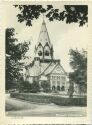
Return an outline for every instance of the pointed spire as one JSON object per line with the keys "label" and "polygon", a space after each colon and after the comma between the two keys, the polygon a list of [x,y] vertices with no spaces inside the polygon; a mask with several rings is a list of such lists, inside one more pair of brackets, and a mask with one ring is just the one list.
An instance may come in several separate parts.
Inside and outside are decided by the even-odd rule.
{"label": "pointed spire", "polygon": [[44,18],[44,12],[43,14],[43,20],[42,24],[44,25],[45,24],[46,25]]}
{"label": "pointed spire", "polygon": [[43,20],[40,32],[37,45],[37,47],[40,42],[43,47],[46,45],[47,42],[50,48],[51,46],[49,35],[47,30],[46,25],[44,18],[43,19]]}
{"label": "pointed spire", "polygon": [[46,25],[44,18],[42,24],[42,25]]}

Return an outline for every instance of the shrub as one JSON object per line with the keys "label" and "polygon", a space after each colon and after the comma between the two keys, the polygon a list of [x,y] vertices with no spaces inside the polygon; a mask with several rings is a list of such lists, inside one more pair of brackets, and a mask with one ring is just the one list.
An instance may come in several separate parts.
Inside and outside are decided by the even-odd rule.
{"label": "shrub", "polygon": [[39,83],[38,81],[34,81],[31,85],[31,87],[30,92],[35,93],[40,92],[40,88]]}
{"label": "shrub", "polygon": [[41,84],[41,86],[43,90],[43,92],[50,92],[50,85],[48,81],[42,81]]}
{"label": "shrub", "polygon": [[40,87],[38,82],[36,81],[35,80],[32,84],[28,81],[21,81],[19,84],[19,92],[22,93],[22,92],[27,93],[32,92],[30,93],[35,93],[40,91]]}
{"label": "shrub", "polygon": [[74,84],[71,80],[70,85],[68,90],[68,94],[71,99],[73,97],[74,89]]}
{"label": "shrub", "polygon": [[19,92],[30,92],[31,86],[31,84],[27,81],[21,81],[23,82],[19,83]]}
{"label": "shrub", "polygon": [[63,106],[86,106],[87,104],[87,100],[86,96],[77,98],[66,98],[56,95],[58,96],[54,95],[42,95],[30,93],[11,93],[11,97],[24,100],[32,102],[45,103],[52,103]]}

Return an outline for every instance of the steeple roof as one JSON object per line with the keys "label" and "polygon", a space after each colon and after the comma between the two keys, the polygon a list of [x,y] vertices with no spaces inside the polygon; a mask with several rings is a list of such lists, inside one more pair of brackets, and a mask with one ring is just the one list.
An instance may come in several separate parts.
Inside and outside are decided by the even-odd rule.
{"label": "steeple roof", "polygon": [[41,43],[43,47],[46,45],[47,42],[48,44],[51,48],[51,45],[49,36],[46,26],[46,22],[45,24],[44,18],[43,20],[40,32],[37,45],[40,43]]}

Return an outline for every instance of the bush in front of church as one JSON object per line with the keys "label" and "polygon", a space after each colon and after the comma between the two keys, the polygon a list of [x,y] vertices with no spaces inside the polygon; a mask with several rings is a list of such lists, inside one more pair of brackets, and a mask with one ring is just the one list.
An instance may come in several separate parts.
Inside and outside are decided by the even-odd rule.
{"label": "bush in front of church", "polygon": [[35,93],[40,92],[40,88],[39,83],[38,81],[33,81],[32,85],[31,83],[31,87],[30,91],[31,93]]}
{"label": "bush in front of church", "polygon": [[42,81],[41,84],[41,88],[44,90],[42,91],[47,93],[51,91],[49,82],[47,81]]}
{"label": "bush in front of church", "polygon": [[31,84],[27,81],[21,81],[19,84],[19,91],[20,93],[25,92],[23,93],[27,92],[30,92],[31,86]]}
{"label": "bush in front of church", "polygon": [[22,80],[19,84],[19,92],[22,93],[31,93],[29,92],[34,93],[40,92],[40,89],[39,82],[35,81],[33,81],[33,83],[28,82],[30,81],[26,81]]}

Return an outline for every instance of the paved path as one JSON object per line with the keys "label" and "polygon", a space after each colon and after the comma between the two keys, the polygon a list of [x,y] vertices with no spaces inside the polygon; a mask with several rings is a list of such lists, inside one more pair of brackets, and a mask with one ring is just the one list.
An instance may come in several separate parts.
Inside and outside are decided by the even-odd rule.
{"label": "paved path", "polygon": [[86,107],[72,107],[64,106],[60,106],[53,104],[44,104],[32,103],[24,101],[11,98],[8,95],[6,98],[6,107],[10,107],[11,109],[11,111],[8,111],[7,109],[6,114],[8,116],[41,116],[48,117],[52,116],[50,117],[54,117],[63,116],[61,117],[70,116],[68,117],[72,116],[76,117],[77,116],[85,116],[86,114]]}

